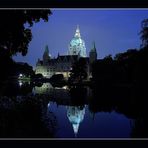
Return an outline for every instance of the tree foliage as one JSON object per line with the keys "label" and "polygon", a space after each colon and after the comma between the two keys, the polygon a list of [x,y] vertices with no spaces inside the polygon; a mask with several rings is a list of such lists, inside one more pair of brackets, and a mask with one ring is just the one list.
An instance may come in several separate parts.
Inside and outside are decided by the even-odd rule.
{"label": "tree foliage", "polygon": [[144,19],[141,24],[141,27],[142,29],[140,33],[142,42],[141,47],[147,47],[148,45],[148,19]]}
{"label": "tree foliage", "polygon": [[[11,57],[13,55],[19,52],[19,54],[20,52],[23,56],[27,54],[28,46],[29,43],[32,39],[31,26],[32,28],[33,24],[39,22],[42,18],[44,21],[48,21],[48,15],[52,14],[50,10],[0,10],[0,21],[1,19],[0,28],[0,55],[7,55]],[[27,25],[25,24],[28,24],[28,27],[26,27]]]}
{"label": "tree foliage", "polygon": [[104,60],[112,61],[113,59],[112,60],[112,55],[111,54],[107,55],[105,58],[104,56]]}
{"label": "tree foliage", "polygon": [[87,64],[85,59],[84,58],[80,58],[79,60],[72,65],[72,69],[70,75],[70,81],[76,81],[80,82],[85,79],[87,78]]}
{"label": "tree foliage", "polygon": [[138,52],[137,49],[128,49],[127,51],[123,53],[119,53],[115,55],[114,60],[120,61],[129,59],[134,56],[137,55]]}

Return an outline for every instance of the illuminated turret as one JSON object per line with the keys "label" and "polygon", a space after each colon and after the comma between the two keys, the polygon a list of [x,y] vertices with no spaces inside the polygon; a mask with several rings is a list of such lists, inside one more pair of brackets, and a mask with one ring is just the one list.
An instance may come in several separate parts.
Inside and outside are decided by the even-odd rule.
{"label": "illuminated turret", "polygon": [[90,60],[90,64],[97,60],[97,50],[96,52],[95,41],[93,44],[93,48],[90,50],[89,55]]}
{"label": "illuminated turret", "polygon": [[48,65],[48,63],[51,57],[51,55],[49,55],[49,52],[48,45],[46,45],[45,50],[43,56],[43,65]]}

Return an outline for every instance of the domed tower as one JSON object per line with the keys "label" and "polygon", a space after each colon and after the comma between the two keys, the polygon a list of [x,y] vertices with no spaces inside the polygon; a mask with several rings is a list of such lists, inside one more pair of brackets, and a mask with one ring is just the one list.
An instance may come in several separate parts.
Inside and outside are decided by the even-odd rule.
{"label": "domed tower", "polygon": [[51,57],[51,55],[49,55],[49,51],[48,46],[47,44],[45,47],[45,50],[43,56],[43,65],[48,65],[48,63]]}
{"label": "domed tower", "polygon": [[76,138],[78,132],[79,126],[79,124],[83,121],[85,113],[85,106],[82,110],[80,107],[71,106],[68,106],[67,109],[67,116],[72,125],[74,132]]}
{"label": "domed tower", "polygon": [[93,44],[93,48],[90,50],[89,55],[89,59],[91,65],[94,61],[98,60],[97,59],[97,53],[95,45],[95,41]]}
{"label": "domed tower", "polygon": [[78,53],[80,57],[86,57],[87,56],[86,53],[86,49],[84,40],[81,39],[80,30],[78,25],[74,36],[72,40],[70,41],[68,53],[70,55],[78,55]]}

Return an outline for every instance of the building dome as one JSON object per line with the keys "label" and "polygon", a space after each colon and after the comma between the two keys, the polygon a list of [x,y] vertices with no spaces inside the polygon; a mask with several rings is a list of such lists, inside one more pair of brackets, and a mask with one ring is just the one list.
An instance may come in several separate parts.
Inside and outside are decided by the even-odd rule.
{"label": "building dome", "polygon": [[84,40],[81,38],[79,27],[77,25],[77,28],[74,36],[72,40],[70,41],[68,54],[71,55],[79,55],[81,57],[86,57],[86,49]]}

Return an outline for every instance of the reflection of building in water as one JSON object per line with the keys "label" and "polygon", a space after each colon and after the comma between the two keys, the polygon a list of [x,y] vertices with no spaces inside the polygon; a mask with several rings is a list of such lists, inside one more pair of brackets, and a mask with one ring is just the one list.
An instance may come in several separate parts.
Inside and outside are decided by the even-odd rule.
{"label": "reflection of building in water", "polygon": [[20,88],[23,84],[23,83],[20,79],[19,84]]}
{"label": "reflection of building in water", "polygon": [[50,101],[47,105],[48,111],[50,106]]}
{"label": "reflection of building in water", "polygon": [[43,83],[43,85],[41,87],[37,86],[35,86],[32,93],[35,94],[43,94],[50,99],[50,101],[56,102],[59,106],[59,104],[63,105],[66,105],[70,103],[70,97],[69,93],[68,88],[69,87],[65,86],[61,88],[55,87],[51,87],[53,86],[49,83]]}
{"label": "reflection of building in water", "polygon": [[79,127],[79,124],[83,121],[85,113],[85,107],[83,108],[82,109],[79,105],[78,107],[74,106],[68,106],[67,109],[67,116],[69,120],[72,124],[75,136],[77,136],[78,131]]}
{"label": "reflection of building in water", "polygon": [[37,94],[49,94],[53,88],[51,84],[49,83],[42,83],[44,84],[40,87],[36,86],[34,88],[34,93]]}
{"label": "reflection of building in water", "polygon": [[94,120],[95,120],[95,112],[91,112],[90,110],[89,114],[91,119]]}
{"label": "reflection of building in water", "polygon": [[18,80],[18,83],[20,87],[24,85],[30,85],[30,81],[28,81]]}

